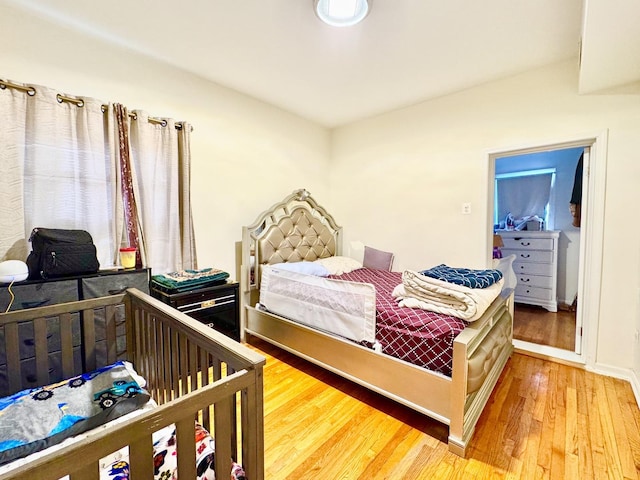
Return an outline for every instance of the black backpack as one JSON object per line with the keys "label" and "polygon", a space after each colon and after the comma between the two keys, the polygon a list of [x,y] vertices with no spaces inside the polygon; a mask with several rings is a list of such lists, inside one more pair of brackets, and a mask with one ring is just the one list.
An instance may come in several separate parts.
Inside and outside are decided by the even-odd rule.
{"label": "black backpack", "polygon": [[47,278],[98,272],[100,266],[97,257],[97,251],[90,234],[83,230],[76,230],[41,228],[33,228],[29,240],[32,244],[32,251],[29,255],[26,262],[29,270],[29,279]]}

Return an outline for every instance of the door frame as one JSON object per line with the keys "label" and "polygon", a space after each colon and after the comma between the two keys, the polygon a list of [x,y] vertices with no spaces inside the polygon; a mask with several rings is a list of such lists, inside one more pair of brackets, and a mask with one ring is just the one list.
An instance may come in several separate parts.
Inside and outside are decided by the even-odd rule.
{"label": "door frame", "polygon": [[[588,159],[583,166],[583,188],[582,221],[581,226],[578,281],[578,297],[576,317],[576,325],[582,325],[581,354],[544,345],[514,340],[514,347],[544,357],[593,367],[596,361],[598,337],[601,288],[601,276],[603,253],[604,219],[608,130],[596,134],[580,135],[573,138],[565,137],[556,141],[500,149],[488,152],[488,192],[487,219],[487,246],[493,245],[493,226],[495,163],[496,158],[571,148],[584,147],[589,149]],[[484,251],[492,252],[491,247]]]}

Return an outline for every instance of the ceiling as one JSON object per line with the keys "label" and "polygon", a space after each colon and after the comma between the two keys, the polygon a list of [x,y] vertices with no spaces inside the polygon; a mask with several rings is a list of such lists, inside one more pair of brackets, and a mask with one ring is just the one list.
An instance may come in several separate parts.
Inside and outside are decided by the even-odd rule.
{"label": "ceiling", "polygon": [[549,64],[581,56],[582,65],[576,85],[584,93],[640,81],[640,2],[634,0],[539,0],[532,1],[490,0],[481,3],[474,0],[373,0],[371,12],[362,24],[347,28],[328,27],[320,22],[313,13],[313,0],[191,0],[183,2],[172,0],[119,0],[79,2],[75,0],[0,0],[80,31],[156,59],[274,105],[330,128]]}

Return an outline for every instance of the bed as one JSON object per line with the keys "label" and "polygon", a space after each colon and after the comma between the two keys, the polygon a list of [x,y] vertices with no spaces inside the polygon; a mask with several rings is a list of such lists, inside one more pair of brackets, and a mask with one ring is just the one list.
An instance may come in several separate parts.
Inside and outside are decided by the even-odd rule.
{"label": "bed", "polygon": [[[39,385],[77,387],[118,361],[118,356],[124,358],[146,382],[144,389],[155,403],[153,408],[138,410],[44,450],[0,467],[0,479],[32,478],[56,480],[67,476],[71,480],[99,480],[104,461],[125,450],[128,456],[126,469],[134,479],[153,479],[158,458],[152,446],[159,432],[171,431],[166,440],[177,452],[173,457],[178,478],[196,478],[196,455],[202,446],[194,441],[206,431],[215,439],[215,458],[210,467],[218,479],[228,479],[234,465],[242,464],[248,480],[264,479],[262,371],[265,359],[257,353],[136,289],[130,289],[123,293],[106,297],[0,314],[0,327],[4,340],[0,346],[4,351],[8,377],[7,393],[16,395],[25,388],[19,350],[18,331],[25,323],[33,323],[36,375]],[[126,352],[118,354],[116,344],[118,316],[125,311]],[[135,397],[140,391],[129,382],[121,380],[113,383],[123,397]],[[96,331],[104,325],[108,348],[105,356],[96,354]],[[59,356],[51,354],[47,348],[56,341],[60,349]],[[40,394],[44,398],[51,395],[48,387],[30,395],[35,398]],[[82,364],[80,371],[74,356],[80,348]],[[76,346],[77,334],[74,326],[80,324],[80,345]],[[65,380],[51,377],[59,368]],[[114,398],[103,395],[108,404]],[[96,318],[105,320],[101,325]]]}
{"label": "bed", "polygon": [[[505,287],[477,321],[464,324],[451,340],[449,369],[429,369],[385,353],[375,342],[357,342],[348,336],[325,331],[313,324],[314,306],[300,307],[300,317],[284,316],[265,309],[261,301],[261,285],[269,275],[308,276],[294,272],[276,272],[279,265],[297,262],[306,263],[332,257],[343,258],[341,239],[342,230],[331,215],[311,197],[308,191],[302,189],[296,191],[258,216],[257,220],[242,229],[242,241],[237,244],[237,265],[241,291],[242,317],[242,337],[250,342],[252,336],[262,339],[437,420],[449,426],[448,446],[451,452],[464,457],[477,422],[512,351],[512,322],[513,290]],[[346,307],[335,315],[334,324],[345,324],[345,318],[358,314]],[[369,313],[372,300],[363,300],[358,310]],[[359,289],[353,296],[366,296]]]}

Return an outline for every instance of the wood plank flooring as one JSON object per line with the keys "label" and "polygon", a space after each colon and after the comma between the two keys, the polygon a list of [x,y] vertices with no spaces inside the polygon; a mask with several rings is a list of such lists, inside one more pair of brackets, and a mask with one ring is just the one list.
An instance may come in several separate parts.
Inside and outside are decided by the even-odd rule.
{"label": "wood plank flooring", "polygon": [[583,370],[515,353],[509,361],[481,418],[465,459],[449,453],[446,441],[449,428],[441,424],[257,339],[251,339],[252,347],[266,356],[267,362],[264,372],[265,413],[265,478],[269,480],[400,479],[635,479],[640,478],[640,412],[628,382],[593,374]]}
{"label": "wood plank flooring", "polygon": [[560,310],[557,312],[550,312],[541,307],[522,304],[515,304],[514,321],[514,338],[520,340],[542,345],[547,345],[565,350],[574,351],[575,347],[576,327],[575,312]]}

